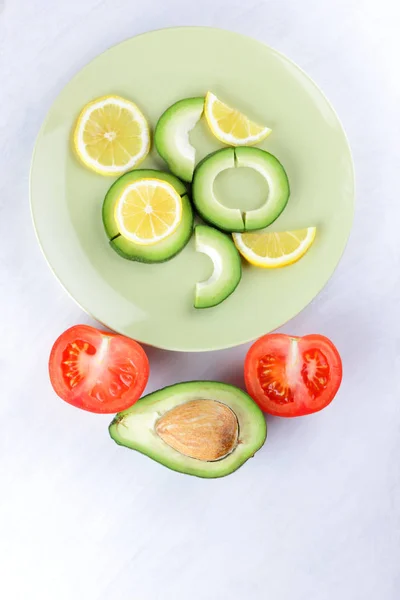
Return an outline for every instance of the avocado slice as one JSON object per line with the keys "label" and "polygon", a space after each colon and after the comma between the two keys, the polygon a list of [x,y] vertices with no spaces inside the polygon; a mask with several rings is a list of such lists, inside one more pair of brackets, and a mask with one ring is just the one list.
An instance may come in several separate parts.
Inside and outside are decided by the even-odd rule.
{"label": "avocado slice", "polygon": [[[203,159],[195,169],[192,188],[193,200],[197,210],[203,219],[222,230],[230,232],[238,232],[258,230],[266,227],[276,220],[284,209],[288,201],[290,193],[289,182],[284,168],[275,156],[261,149],[252,147],[242,147],[240,148],[228,148],[216,151]],[[246,211],[238,208],[229,208],[219,201],[214,192],[214,183],[217,176],[225,169],[245,167],[254,169],[264,177],[268,186],[268,194],[265,202],[260,208]]]}
{"label": "avocado slice", "polygon": [[195,234],[196,250],[209,256],[213,263],[213,272],[207,281],[196,283],[195,301],[194,308],[207,308],[215,306],[221,303],[235,290],[241,279],[241,260],[240,255],[231,237],[214,228],[203,225],[197,225],[195,229]]}
{"label": "avocado slice", "polygon": [[[193,232],[193,210],[184,184],[175,176],[161,171],[149,169],[139,169],[127,173],[122,176],[111,186],[104,199],[102,213],[104,227],[112,248],[121,256],[130,260],[151,263],[164,262],[171,259],[183,249],[188,242]],[[120,233],[115,218],[115,207],[125,187],[134,181],[142,178],[154,178],[170,183],[182,198],[182,219],[176,231],[167,238],[156,244],[147,246],[137,244],[125,238]]]}
{"label": "avocado slice", "polygon": [[226,476],[237,469],[260,449],[265,441],[267,432],[265,419],[261,410],[247,394],[233,385],[210,381],[193,381],[170,386],[145,396],[130,408],[117,414],[109,427],[110,436],[118,444],[138,451],[175,471],[206,478],[214,478]]}
{"label": "avocado slice", "polygon": [[167,163],[170,170],[181,179],[187,182],[192,181],[195,164],[195,158],[196,152],[194,147],[190,144],[189,135],[190,132],[201,118],[204,108],[204,97],[189,98],[178,101],[167,109],[162,115],[156,125],[154,136],[154,140],[155,146],[159,154]]}
{"label": "avocado slice", "polygon": [[220,203],[216,197],[214,191],[214,182],[219,173],[226,169],[235,168],[235,156],[233,148],[226,148],[210,154],[203,159],[198,165],[195,170],[192,187],[192,193],[193,201],[198,212],[204,220],[221,229],[228,231],[244,231],[244,224],[241,210],[229,208]]}
{"label": "avocado slice", "polygon": [[236,167],[244,167],[253,168],[264,177],[268,185],[269,192],[266,202],[258,209],[247,211],[243,214],[245,230],[250,231],[266,227],[276,220],[285,208],[289,199],[290,193],[289,181],[285,170],[277,158],[273,155],[263,150],[253,147],[241,147],[234,149],[235,153]]}

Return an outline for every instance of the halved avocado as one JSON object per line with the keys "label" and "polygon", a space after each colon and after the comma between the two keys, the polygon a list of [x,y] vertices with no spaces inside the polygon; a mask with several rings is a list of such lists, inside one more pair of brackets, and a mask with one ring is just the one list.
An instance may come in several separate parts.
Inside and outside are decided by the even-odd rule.
{"label": "halved avocado", "polygon": [[118,444],[138,451],[175,471],[206,478],[214,478],[226,476],[237,469],[263,446],[267,434],[265,418],[260,409],[246,393],[232,385],[210,381],[194,381],[174,385],[145,396],[130,408],[116,415],[109,427],[110,436]]}
{"label": "halved avocado", "polygon": [[[171,259],[183,249],[190,239],[193,229],[193,210],[184,184],[173,175],[161,171],[148,169],[140,169],[126,173],[122,176],[111,186],[104,199],[102,213],[104,227],[112,248],[123,257],[131,260],[150,263],[164,262]],[[171,235],[157,244],[146,246],[135,243],[125,238],[120,234],[115,217],[115,207],[126,186],[138,179],[155,178],[170,183],[182,198],[182,219],[176,231]]]}
{"label": "halved avocado", "polygon": [[196,284],[195,302],[194,304],[195,308],[208,308],[218,305],[231,295],[238,285],[241,279],[241,260],[240,255],[231,237],[212,227],[201,225],[196,225],[195,232],[196,250],[205,254],[213,261],[213,271],[208,280]]}
{"label": "halved avocado", "polygon": [[[281,214],[289,199],[290,191],[288,179],[285,171],[278,159],[271,154],[258,148],[250,147],[242,147],[240,148],[228,148],[216,151],[203,159],[195,169],[192,188],[193,200],[197,210],[204,220],[225,231],[232,232],[238,232],[258,230],[268,226]],[[238,208],[230,208],[221,203],[215,195],[214,184],[216,177],[224,170],[237,167],[245,167],[254,169],[265,178],[268,188],[268,194],[265,202],[260,208],[252,210],[242,210]]]}
{"label": "halved avocado", "polygon": [[195,164],[195,158],[196,152],[189,139],[189,133],[195,126],[200,119],[204,109],[204,97],[199,97],[180,100],[168,108],[162,115],[156,125],[154,136],[154,140],[155,146],[159,154],[167,163],[171,171],[181,179],[187,182],[192,181]]}

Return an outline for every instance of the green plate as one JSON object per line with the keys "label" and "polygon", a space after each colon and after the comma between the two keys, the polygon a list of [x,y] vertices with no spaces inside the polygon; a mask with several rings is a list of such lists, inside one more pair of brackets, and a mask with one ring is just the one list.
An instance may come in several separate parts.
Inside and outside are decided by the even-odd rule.
{"label": "green plate", "polygon": [[[31,168],[31,206],[37,235],[48,262],[61,283],[82,308],[111,329],[146,343],[171,350],[194,351],[221,349],[249,341],[282,325],[304,308],[328,281],[340,259],[350,232],[354,207],[354,179],[351,155],[344,131],[332,107],[318,88],[295,64],[274,50],[248,37],[218,29],[183,27],[146,33],[113,47],[95,59],[72,79],[55,101],[38,136]],[[114,179],[95,174],[79,163],[71,150],[70,133],[81,107],[94,98],[109,94],[117,94],[137,102],[153,127],[164,110],[179,99],[204,95],[210,89],[223,100],[242,110],[251,118],[272,128],[272,134],[259,146],[279,157],[287,172],[292,190],[287,208],[270,229],[278,231],[316,225],[318,230],[314,244],[305,257],[292,266],[270,271],[247,266],[243,270],[243,278],[234,294],[216,308],[199,311],[193,308],[195,283],[210,276],[211,264],[206,256],[195,252],[193,239],[180,255],[168,263],[152,265],[131,262],[120,257],[109,247],[102,225],[101,209],[104,195]],[[265,188],[259,175],[247,169],[224,171],[215,182],[216,192],[230,206],[237,206],[245,193],[247,210],[261,204]],[[199,159],[221,146],[201,122],[191,134]],[[142,164],[140,168],[166,168],[154,151]]]}

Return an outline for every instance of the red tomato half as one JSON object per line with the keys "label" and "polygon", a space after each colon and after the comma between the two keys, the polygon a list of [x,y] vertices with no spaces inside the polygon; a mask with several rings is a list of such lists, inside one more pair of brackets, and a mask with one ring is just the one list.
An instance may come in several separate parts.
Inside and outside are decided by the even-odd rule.
{"label": "red tomato half", "polygon": [[301,338],[280,334],[271,334],[261,338],[252,345],[245,359],[245,379],[247,391],[264,411],[270,414],[285,417],[301,416],[316,412],[324,408],[332,401],[340,386],[342,378],[342,365],[340,356],[336,348],[328,338],[320,335],[309,335]]}
{"label": "red tomato half", "polygon": [[86,325],[79,325],[66,330],[56,341],[51,352],[49,362],[49,375],[54,390],[63,400],[79,408],[96,413],[114,413],[126,409],[135,403],[143,393],[149,377],[149,364],[147,356],[141,346],[133,340],[120,335],[107,333]]}

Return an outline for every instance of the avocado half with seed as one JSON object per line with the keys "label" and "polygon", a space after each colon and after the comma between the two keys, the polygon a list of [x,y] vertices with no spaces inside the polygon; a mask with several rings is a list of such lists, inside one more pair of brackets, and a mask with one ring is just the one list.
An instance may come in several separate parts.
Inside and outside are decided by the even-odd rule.
{"label": "avocado half with seed", "polygon": [[155,146],[159,154],[166,162],[170,170],[181,179],[187,182],[192,181],[195,164],[195,160],[196,152],[189,139],[190,132],[201,118],[204,108],[204,97],[182,99],[168,108],[162,115],[156,125],[154,136],[154,140]]}
{"label": "avocado half with seed", "polygon": [[195,229],[195,234],[196,250],[205,254],[210,258],[213,264],[213,272],[207,280],[196,284],[195,296],[195,300],[194,304],[195,308],[209,308],[218,305],[234,292],[240,281],[242,272],[240,255],[231,237],[215,228],[203,225],[197,225]]}
{"label": "avocado half with seed", "polygon": [[[214,152],[203,159],[196,168],[194,173],[192,191],[193,201],[200,215],[208,222],[220,229],[230,232],[238,232],[258,230],[266,227],[276,220],[284,209],[289,199],[290,191],[288,179],[284,168],[275,156],[261,149],[252,147],[242,147],[238,148],[227,148]],[[245,211],[239,208],[230,208],[216,197],[214,189],[214,183],[218,175],[225,169],[245,167],[254,169],[265,179],[268,189],[268,193],[264,203],[260,208]]]}
{"label": "avocado half with seed", "polygon": [[226,476],[236,470],[262,447],[266,438],[266,423],[263,413],[254,401],[243,391],[232,385],[209,381],[194,381],[174,385],[145,396],[130,408],[116,415],[109,427],[110,436],[118,444],[140,452],[175,471],[206,478],[214,478]]}
{"label": "avocado half with seed", "polygon": [[[138,169],[127,173],[122,176],[111,186],[104,199],[102,213],[103,222],[106,233],[110,241],[110,245],[118,254],[127,259],[147,263],[157,263],[169,260],[179,253],[187,244],[193,232],[193,210],[184,184],[175,176],[161,171],[149,169]],[[134,181],[144,178],[157,179],[171,184],[182,198],[182,219],[176,231],[165,239],[156,244],[147,246],[139,244],[127,239],[120,233],[115,216],[116,205],[126,187]]]}

